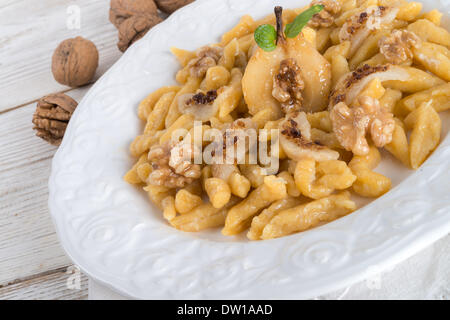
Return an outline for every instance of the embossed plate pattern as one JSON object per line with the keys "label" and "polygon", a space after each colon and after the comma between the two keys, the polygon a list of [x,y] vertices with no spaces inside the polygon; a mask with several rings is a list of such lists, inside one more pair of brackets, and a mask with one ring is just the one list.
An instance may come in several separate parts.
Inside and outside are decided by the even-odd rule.
{"label": "embossed plate pattern", "polygon": [[[193,234],[179,232],[166,225],[157,210],[149,205],[144,193],[125,183],[121,178],[133,162],[128,155],[128,145],[143,127],[136,115],[137,104],[147,94],[161,86],[172,83],[178,64],[169,51],[170,46],[192,49],[218,41],[220,35],[234,25],[242,15],[249,13],[257,19],[272,11],[274,4],[281,4],[287,7],[299,7],[307,3],[303,0],[198,0],[157,26],[135,45],[98,81],[81,102],[70,123],[63,142],[54,158],[49,185],[49,207],[61,242],[68,254],[87,274],[126,295],[137,298],[175,299],[248,298],[309,298],[350,284],[401,261],[450,231],[450,139],[447,133],[449,116],[445,118],[446,129],[441,145],[418,171],[410,175],[390,192],[349,216],[307,232],[269,241],[249,242],[243,238],[229,239],[221,236],[218,230]],[[437,8],[447,13],[450,1],[426,1],[426,9]]]}

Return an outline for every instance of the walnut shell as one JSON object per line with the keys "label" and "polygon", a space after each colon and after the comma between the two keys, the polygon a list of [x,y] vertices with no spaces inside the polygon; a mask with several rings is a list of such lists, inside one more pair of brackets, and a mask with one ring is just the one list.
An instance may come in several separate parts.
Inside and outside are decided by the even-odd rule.
{"label": "walnut shell", "polygon": [[52,72],[56,81],[62,84],[72,87],[76,87],[84,85],[90,82],[94,77],[98,64],[99,57],[97,49],[93,42],[90,41],[81,37],[74,38],[65,40],[59,44],[54,53],[52,59]]}
{"label": "walnut shell", "polygon": [[182,7],[193,2],[195,0],[155,0],[157,7],[162,11],[166,13],[172,13]]}
{"label": "walnut shell", "polygon": [[161,22],[162,18],[155,14],[151,15],[135,15],[127,19],[120,25],[119,30],[119,38],[118,47],[120,51],[125,52],[128,48],[132,44],[140,39],[155,25]]}
{"label": "walnut shell", "polygon": [[153,0],[111,0],[110,7],[109,18],[111,22],[118,28],[124,21],[134,15],[150,15],[157,14],[157,9],[156,5]]}
{"label": "walnut shell", "polygon": [[64,135],[67,125],[73,113],[77,106],[77,102],[69,96],[61,93],[57,93],[46,96],[40,99],[37,104],[36,110],[33,116],[32,122],[36,126],[32,129],[36,130],[36,135],[45,140],[51,144],[56,146],[60,144]]}

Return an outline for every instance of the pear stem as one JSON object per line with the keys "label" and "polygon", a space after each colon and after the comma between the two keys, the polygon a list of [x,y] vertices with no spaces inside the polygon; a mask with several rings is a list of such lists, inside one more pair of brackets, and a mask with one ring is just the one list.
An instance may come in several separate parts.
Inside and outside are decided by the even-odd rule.
{"label": "pear stem", "polygon": [[274,10],[275,12],[276,21],[277,33],[277,37],[276,44],[280,43],[278,42],[284,43],[285,41],[285,39],[283,29],[283,25],[282,16],[283,8],[280,6],[276,6]]}

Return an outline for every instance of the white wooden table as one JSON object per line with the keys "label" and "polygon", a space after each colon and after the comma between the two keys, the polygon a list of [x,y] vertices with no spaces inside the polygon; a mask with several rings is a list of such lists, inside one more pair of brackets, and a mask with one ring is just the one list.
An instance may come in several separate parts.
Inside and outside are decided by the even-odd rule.
{"label": "white wooden table", "polygon": [[[118,32],[108,20],[109,0],[0,0],[0,299],[87,299],[87,277],[79,273],[65,254],[59,244],[47,208],[48,191],[47,186],[51,162],[56,149],[34,135],[31,121],[37,99],[47,94],[58,92],[65,92],[79,102],[90,86],[72,89],[56,83],[51,73],[51,56],[58,43],[65,39],[80,35],[93,41],[99,50],[100,62],[96,78],[102,75],[121,55],[116,46]],[[79,10],[80,28],[77,28],[77,14]]]}

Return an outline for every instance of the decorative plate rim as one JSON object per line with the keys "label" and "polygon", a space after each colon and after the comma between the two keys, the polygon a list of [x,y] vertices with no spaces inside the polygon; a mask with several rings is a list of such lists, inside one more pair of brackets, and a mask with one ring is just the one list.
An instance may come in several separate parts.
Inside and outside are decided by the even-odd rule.
{"label": "decorative plate rim", "polygon": [[[416,173],[412,174],[387,194],[348,216],[310,231],[274,240],[259,242],[222,241],[213,235],[199,236],[172,230],[151,213],[143,196],[122,181],[122,175],[130,162],[126,152],[130,139],[137,134],[139,125],[135,105],[152,89],[170,82],[176,67],[174,58],[170,57],[168,50],[170,44],[195,47],[213,41],[212,35],[218,35],[229,28],[245,12],[257,16],[269,12],[274,2],[270,0],[197,0],[152,29],[143,39],[128,49],[121,59],[102,76],[81,101],[69,125],[63,142],[54,157],[49,184],[49,208],[59,239],[68,256],[90,277],[127,296],[135,298],[170,299],[267,299],[271,298],[286,299],[310,298],[344,287],[373,275],[405,259],[450,232],[450,197],[445,191],[450,174],[450,138],[448,134],[434,153]],[[448,9],[449,0],[427,2],[441,9]],[[291,7],[302,6],[298,0],[279,0],[281,4]],[[187,42],[188,35],[193,32],[210,33]],[[193,13],[208,13],[208,18],[200,21],[193,19]],[[416,186],[413,190],[406,190],[405,186]],[[388,207],[394,212],[384,212]]]}

